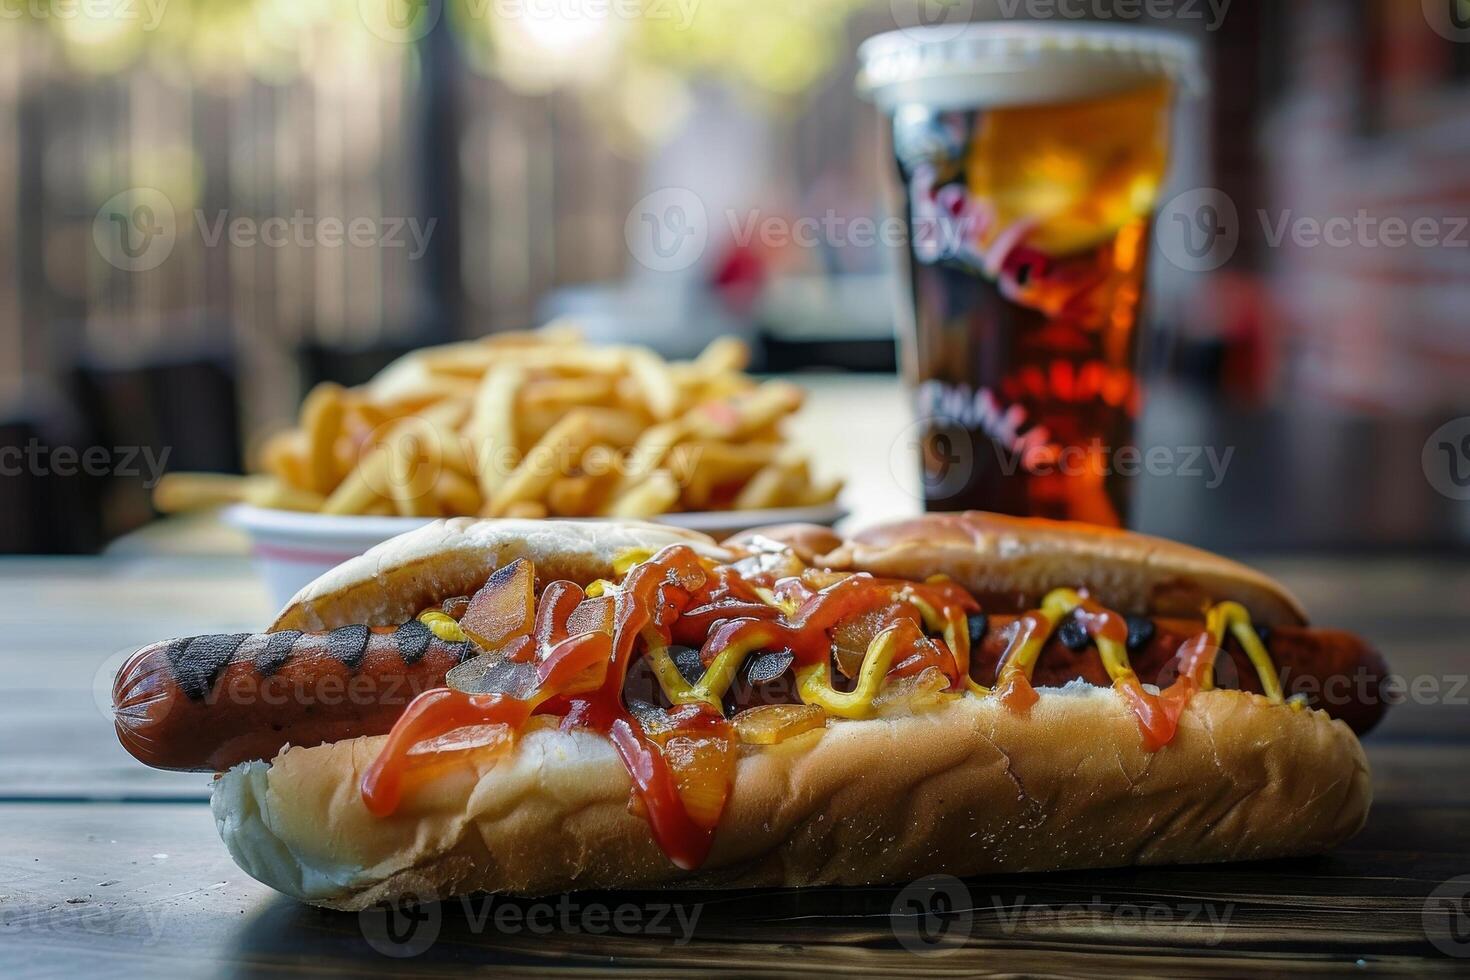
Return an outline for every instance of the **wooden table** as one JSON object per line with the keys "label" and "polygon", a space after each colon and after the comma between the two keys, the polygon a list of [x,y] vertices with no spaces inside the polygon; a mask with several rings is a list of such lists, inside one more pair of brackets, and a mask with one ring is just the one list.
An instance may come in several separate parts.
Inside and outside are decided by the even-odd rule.
{"label": "wooden table", "polygon": [[[1366,830],[1330,857],[1265,864],[977,878],[936,891],[888,888],[573,896],[565,902],[448,902],[393,946],[382,919],[312,910],[280,897],[238,872],[213,832],[205,776],[155,772],[133,763],[115,743],[102,704],[119,657],[160,636],[256,628],[270,617],[263,593],[242,558],[175,556],[22,560],[0,563],[1,654],[7,710],[0,714],[0,827],[8,844],[0,855],[0,961],[7,976],[78,974],[97,969],[124,973],[351,974],[406,968],[421,975],[461,975],[468,969],[518,969],[561,975],[613,968],[654,975],[699,972],[975,975],[981,973],[1228,975],[1358,969],[1363,972],[1444,973],[1470,971],[1470,915],[1457,876],[1470,874],[1470,687],[1462,684],[1470,665],[1470,565],[1428,561],[1271,561],[1264,566],[1295,587],[1320,621],[1361,632],[1384,647],[1400,672],[1440,685],[1440,695],[1400,706],[1367,742],[1378,796]],[[430,937],[429,947],[406,963],[379,952],[412,953]]]}

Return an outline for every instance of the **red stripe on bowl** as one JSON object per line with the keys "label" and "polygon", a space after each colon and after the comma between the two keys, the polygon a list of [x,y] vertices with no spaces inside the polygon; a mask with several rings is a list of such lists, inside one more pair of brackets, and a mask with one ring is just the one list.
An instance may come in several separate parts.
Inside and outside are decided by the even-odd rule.
{"label": "red stripe on bowl", "polygon": [[362,552],[339,552],[321,551],[262,543],[256,543],[252,546],[255,556],[295,563],[308,564],[326,564],[334,566],[358,556]]}

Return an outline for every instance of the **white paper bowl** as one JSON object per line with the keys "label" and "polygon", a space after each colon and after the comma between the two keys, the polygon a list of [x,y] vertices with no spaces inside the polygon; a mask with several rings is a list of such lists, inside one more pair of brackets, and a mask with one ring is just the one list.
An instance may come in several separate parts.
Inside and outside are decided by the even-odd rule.
{"label": "white paper bowl", "polygon": [[[269,509],[240,504],[226,508],[220,515],[225,523],[246,533],[256,565],[266,584],[272,601],[281,608],[305,585],[337,565],[390,538],[429,523],[431,518],[326,515]],[[751,527],[798,522],[832,525],[848,513],[837,503],[817,507],[766,510],[672,513],[656,518],[660,522],[700,531],[721,538]]]}
{"label": "white paper bowl", "polygon": [[384,541],[430,522],[429,518],[327,515],[269,509],[240,504],[225,508],[221,513],[221,520],[247,534],[257,570],[265,582],[272,602],[281,608],[304,586],[332,568]]}

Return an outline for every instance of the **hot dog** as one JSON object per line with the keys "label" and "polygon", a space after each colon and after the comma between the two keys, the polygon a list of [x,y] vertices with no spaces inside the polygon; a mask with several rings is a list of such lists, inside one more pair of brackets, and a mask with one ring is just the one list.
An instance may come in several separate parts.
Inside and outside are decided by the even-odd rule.
{"label": "hot dog", "polygon": [[[534,894],[576,888],[885,882],[941,872],[956,874],[1282,856],[1330,849],[1362,825],[1370,795],[1364,754],[1342,716],[1365,730],[1382,714],[1383,660],[1357,637],[1307,626],[1300,604],[1269,578],[1215,556],[1141,536],[971,514],[925,518],[845,538],[776,528],[725,542],[649,525],[455,520],[427,525],[345,564],[301,591],[265,634],[181,640],[144,650],[119,678],[120,728],[155,761],[208,766],[249,758],[217,779],[212,804],[221,834],[242,869],[276,888],[315,904],[353,909],[431,888],[440,897],[477,890]],[[232,702],[226,684],[257,693],[294,666],[307,689],[324,677],[418,680],[431,687],[402,709],[383,696],[341,711]],[[1321,691],[1340,673],[1362,677],[1350,704],[1293,689],[1304,678]],[[437,632],[418,659],[403,656],[430,624]],[[149,719],[144,691],[173,706]]]}
{"label": "hot dog", "polygon": [[[414,696],[445,684],[447,672],[479,652],[468,640],[442,641],[416,618],[399,626],[317,633],[284,632],[206,636],[159,642],[137,652],[117,675],[113,695],[119,740],[136,759],[156,768],[219,772],[249,760],[268,760],[290,745],[311,745],[388,732]],[[1381,655],[1348,632],[1286,626],[1263,636],[1287,694],[1298,694],[1363,735],[1381,720],[1388,704],[1380,688],[1388,672]],[[1138,677],[1162,687],[1172,681],[1179,647],[1206,627],[1203,621],[1130,617],[1129,654]],[[1066,627],[1048,641],[1031,677],[1036,687],[1059,687],[1078,680],[1104,688],[1112,683],[1090,642]],[[971,621],[970,677],[983,684],[994,683],[1019,617],[1013,615],[981,615]],[[733,712],[762,705],[800,703],[793,685],[776,676],[758,684],[734,685],[727,700]],[[1229,639],[1215,668],[1223,686],[1261,694],[1262,685],[1240,645]],[[645,678],[646,698],[655,696],[651,678]],[[851,677],[841,660],[837,669]]]}

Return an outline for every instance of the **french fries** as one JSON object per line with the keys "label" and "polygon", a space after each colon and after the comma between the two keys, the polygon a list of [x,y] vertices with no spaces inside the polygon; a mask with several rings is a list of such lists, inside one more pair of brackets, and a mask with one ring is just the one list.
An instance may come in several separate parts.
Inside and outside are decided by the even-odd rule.
{"label": "french fries", "polygon": [[518,365],[507,363],[489,369],[482,379],[477,390],[468,434],[476,454],[476,472],[482,497],[488,499],[496,494],[519,459],[515,421],[517,395],[524,381],[524,370]]}
{"label": "french fries", "polygon": [[539,500],[560,475],[572,469],[570,461],[579,460],[592,444],[626,445],[635,439],[640,425],[636,418],[619,410],[575,409],[564,416],[529,450],[514,471],[490,500],[486,516],[503,516],[512,504]]}
{"label": "french fries", "polygon": [[608,516],[623,518],[647,518],[672,510],[679,499],[679,488],[672,474],[665,470],[657,470],[646,479],[635,486],[618,500]]}
{"label": "french fries", "polygon": [[743,373],[750,353],[740,340],[721,337],[691,362],[668,362],[644,347],[587,347],[570,324],[558,322],[535,332],[506,334],[415,351],[394,362],[366,385],[350,389],[324,382],[306,395],[297,428],[274,435],[261,446],[258,475],[170,474],[155,489],[154,504],[165,513],[242,501],[274,508],[347,515],[558,517],[652,517],[674,510],[757,509],[822,504],[835,499],[841,483],[815,480],[805,460],[795,457],[781,439],[781,425],[802,403],[802,390],[783,381],[757,382]]}

